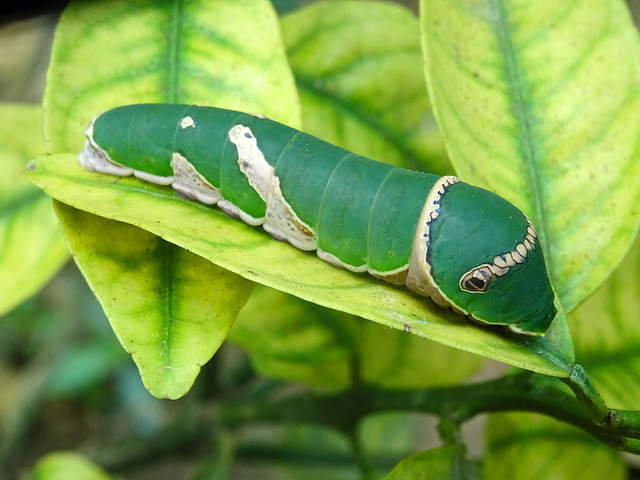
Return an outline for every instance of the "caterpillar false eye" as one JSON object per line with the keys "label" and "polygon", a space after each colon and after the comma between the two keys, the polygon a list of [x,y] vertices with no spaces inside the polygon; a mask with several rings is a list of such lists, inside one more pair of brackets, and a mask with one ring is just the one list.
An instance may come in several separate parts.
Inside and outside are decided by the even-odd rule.
{"label": "caterpillar false eye", "polygon": [[527,217],[508,201],[486,190],[467,184],[452,176],[439,176],[395,167],[360,156],[262,116],[209,107],[160,104],[143,104],[118,107],[94,118],[85,132],[87,140],[78,160],[87,170],[119,175],[135,175],[147,181],[172,186],[183,195],[208,204],[217,204],[222,210],[252,225],[262,225],[272,236],[304,250],[315,251],[321,259],[355,272],[366,272],[395,284],[402,285],[480,323],[506,325],[515,332],[543,336],[555,316],[554,297],[535,229]]}

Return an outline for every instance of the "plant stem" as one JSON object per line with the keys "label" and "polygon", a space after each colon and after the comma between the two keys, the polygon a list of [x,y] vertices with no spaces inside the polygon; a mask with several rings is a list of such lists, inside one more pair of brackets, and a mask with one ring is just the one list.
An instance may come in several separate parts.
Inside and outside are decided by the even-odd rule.
{"label": "plant stem", "polygon": [[247,421],[284,420],[319,423],[349,433],[363,416],[382,411],[417,411],[434,414],[442,418],[449,418],[452,422],[461,423],[481,413],[504,411],[523,411],[541,413],[573,425],[592,434],[601,441],[617,448],[635,450],[639,444],[625,437],[640,438],[640,413],[603,410],[596,391],[589,391],[589,378],[578,375],[569,383],[580,395],[581,402],[571,395],[550,383],[548,378],[531,372],[524,372],[483,383],[453,387],[395,391],[365,388],[332,395],[318,395],[310,391],[272,401],[264,401],[260,404],[245,405],[241,402],[226,405],[221,408],[219,419],[224,425],[236,425]]}
{"label": "plant stem", "polygon": [[594,384],[582,366],[578,364],[574,364],[569,377],[561,380],[570,387],[578,399],[585,407],[591,419],[598,425],[603,425],[607,423],[609,411],[602,397],[601,397]]}
{"label": "plant stem", "polygon": [[640,411],[607,410],[604,422],[594,423],[593,418],[602,419],[601,408],[588,388],[589,381],[579,376],[566,382],[575,389],[586,391],[586,400],[579,401],[551,378],[529,372],[522,372],[495,380],[471,385],[415,390],[392,391],[361,387],[337,394],[321,394],[309,389],[291,389],[289,385],[272,382],[262,383],[246,390],[242,398],[222,399],[199,405],[195,416],[192,408],[175,418],[171,425],[154,439],[146,439],[136,445],[123,445],[101,454],[98,461],[111,469],[118,470],[163,455],[178,444],[184,448],[204,441],[215,442],[216,434],[249,424],[260,422],[287,422],[321,424],[344,432],[351,440],[352,454],[360,468],[362,480],[375,479],[375,468],[362,446],[357,427],[364,417],[373,413],[389,411],[416,411],[438,415],[440,419],[439,431],[445,444],[463,447],[459,435],[459,425],[480,413],[504,411],[522,411],[540,413],[570,424],[590,433],[604,443],[631,453],[640,454]]}

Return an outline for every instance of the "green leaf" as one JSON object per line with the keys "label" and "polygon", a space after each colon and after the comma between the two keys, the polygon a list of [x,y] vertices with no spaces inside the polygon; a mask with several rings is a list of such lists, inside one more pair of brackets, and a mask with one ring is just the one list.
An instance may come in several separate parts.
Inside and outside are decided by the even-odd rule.
{"label": "green leaf", "polygon": [[346,389],[351,385],[352,371],[357,358],[354,350],[354,318],[295,298],[289,295],[271,289],[258,287],[240,313],[229,336],[229,340],[241,346],[250,354],[253,366],[260,374],[268,377],[290,381],[300,381],[311,385],[334,389]]}
{"label": "green leaf", "polygon": [[60,451],[48,454],[39,461],[29,477],[29,480],[110,480],[113,478],[97,465],[82,455],[71,452]]}
{"label": "green leaf", "polygon": [[[177,0],[162,2],[147,0],[134,2],[116,1],[74,2],[66,9],[57,28],[45,97],[46,115],[46,134],[50,151],[80,151],[84,139],[81,133],[92,117],[116,105],[145,102],[177,102],[207,104],[260,112],[293,125],[299,124],[299,109],[292,75],[287,64],[276,15],[267,0],[245,2],[200,0],[185,2]],[[77,224],[77,213],[60,206],[59,212],[69,243],[75,242],[75,259],[101,302],[116,334],[137,363],[146,386],[156,396],[175,398],[186,393],[203,363],[209,359],[226,334],[237,310],[246,301],[247,284],[172,245],[162,242],[132,228],[88,216],[82,225]],[[148,279],[136,278],[137,295],[132,295],[121,285],[104,282],[104,278],[128,278],[130,271],[122,253],[135,251],[134,237],[146,242],[150,250],[136,252],[156,273],[163,272],[172,274]],[[182,302],[174,296],[162,297],[161,292],[171,292],[173,275],[182,275],[179,284],[183,292],[203,292],[203,285],[214,278],[219,289],[237,289],[233,305],[221,301],[217,304],[206,294],[199,304],[195,298]],[[109,243],[86,244],[81,241],[88,223],[112,237]],[[216,332],[202,322],[213,317],[224,319]],[[95,262],[93,248],[100,248],[105,262]],[[116,204],[104,203],[108,210],[118,209],[121,202],[131,204],[127,198]],[[133,312],[147,312],[145,317],[132,323]],[[187,324],[192,325],[198,334],[189,337]],[[114,236],[112,232],[121,232],[128,227],[126,235]],[[180,318],[174,320],[171,313],[179,310]],[[169,355],[168,344],[179,350]]]}
{"label": "green leaf", "polygon": [[146,183],[131,177],[121,178],[85,172],[72,155],[57,155],[40,158],[31,163],[28,178],[61,202],[101,215],[138,226],[244,277],[326,307],[352,314],[450,346],[548,375],[566,377],[574,359],[572,346],[565,317],[561,311],[545,337],[539,338],[508,333],[505,329],[479,326],[467,318],[436,306],[430,299],[412,294],[406,288],[395,287],[366,275],[357,275],[334,267],[318,259],[314,254],[302,252],[288,245],[275,241],[260,229],[251,228],[239,221],[229,218],[214,208],[179,198],[173,189]]}
{"label": "green leaf", "polygon": [[[298,381],[334,390],[350,388],[354,380],[373,386],[384,388],[422,388],[455,384],[467,378],[485,363],[479,357],[432,342],[399,330],[391,330],[387,327],[303,301],[272,289],[258,288],[240,314],[231,332],[229,339],[240,345],[250,353],[255,368],[263,375],[289,381]],[[416,368],[416,365],[425,366],[438,364],[450,366],[446,369],[434,368]]]}
{"label": "green leaf", "polygon": [[445,446],[411,455],[399,463],[388,475],[384,477],[384,480],[404,480],[408,479],[417,480],[479,480],[481,476],[479,471],[475,464],[465,458],[464,453],[459,446]]}
{"label": "green leaf", "polygon": [[577,478],[584,480],[623,480],[627,478],[627,469],[619,452],[604,445],[580,430],[540,415],[511,413],[491,415],[489,423],[488,434],[487,457],[485,461],[485,477],[494,480],[534,480],[551,478],[559,480],[573,480]]}
{"label": "green leaf", "polygon": [[582,305],[571,314],[570,323],[580,361],[589,372],[605,400],[611,408],[629,409],[638,409],[640,405],[640,324],[637,319],[640,308],[640,238],[636,242],[611,277]]}
{"label": "green leaf", "polygon": [[489,188],[516,204],[532,218],[543,243],[551,278],[564,306],[571,311],[603,282],[622,258],[636,234],[640,217],[640,121],[640,41],[623,0],[559,2],[555,0],[538,0],[453,2],[446,0],[421,0],[422,23],[427,73],[434,106],[454,167],[463,180]]}
{"label": "green leaf", "polygon": [[156,397],[176,399],[187,393],[203,365],[212,357],[224,340],[238,313],[250,295],[253,284],[185,250],[176,248],[160,238],[132,225],[115,222],[81,211],[57,202],[56,209],[60,215],[69,247],[90,286],[100,301],[120,342],[139,368],[144,385]]}
{"label": "green leaf", "polygon": [[0,317],[38,291],[64,263],[69,257],[68,251],[59,230],[57,219],[51,209],[51,199],[21,177],[22,172],[28,160],[44,152],[44,142],[42,136],[42,108],[34,105],[20,104],[0,104],[0,117],[6,120],[0,123],[0,164],[4,170],[0,178],[0,283],[2,287],[0,298]]}
{"label": "green leaf", "polygon": [[93,117],[115,106],[142,102],[192,103],[259,112],[279,121],[295,126],[299,124],[299,109],[292,75],[288,67],[275,13],[267,0],[231,1],[193,0],[187,2],[178,0],[163,1],[143,0],[133,3],[127,0],[104,0],[88,2],[73,1],[64,12],[57,27],[48,74],[44,103],[46,110],[46,135],[49,152],[79,152],[85,139],[81,134]]}
{"label": "green leaf", "polygon": [[401,166],[443,174],[452,172],[429,103],[422,66],[419,23],[414,14],[404,7],[390,2],[340,1],[317,2],[284,17],[281,22],[283,37],[302,103],[304,130],[339,146],[374,159]]}

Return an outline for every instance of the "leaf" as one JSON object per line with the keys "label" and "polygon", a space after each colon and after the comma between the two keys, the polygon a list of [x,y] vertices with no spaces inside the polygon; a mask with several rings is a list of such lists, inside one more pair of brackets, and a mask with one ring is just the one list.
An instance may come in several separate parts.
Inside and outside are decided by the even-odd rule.
{"label": "leaf", "polygon": [[0,163],[3,169],[3,174],[0,179],[0,283],[3,289],[0,298],[0,317],[41,289],[69,257],[67,248],[59,231],[58,222],[51,208],[51,199],[21,177],[22,172],[28,160],[44,152],[44,142],[42,138],[42,108],[33,105],[7,104],[0,104],[0,116],[7,121],[0,122]]}
{"label": "leaf", "polygon": [[636,242],[611,277],[582,305],[571,314],[570,322],[581,364],[588,370],[608,405],[612,408],[637,410],[640,406],[640,325],[637,317],[640,310],[640,238]]}
{"label": "leaf", "polygon": [[[203,365],[212,357],[224,340],[238,313],[250,295],[253,284],[185,250],[179,249],[152,234],[128,224],[114,222],[56,202],[69,247],[90,286],[100,301],[120,342],[138,366],[145,387],[155,397],[176,399],[187,393]],[[114,243],[118,247],[115,255]]]}
{"label": "leaf", "polygon": [[29,480],[109,480],[113,478],[97,465],[87,458],[79,454],[71,452],[60,451],[48,454],[38,461],[38,463],[29,477]]}
{"label": "leaf", "polygon": [[464,454],[458,446],[444,446],[415,454],[408,457],[401,461],[388,475],[384,477],[384,480],[403,480],[407,479],[420,480],[478,480],[482,478],[478,469],[473,463],[464,457]]}
{"label": "leaf", "polygon": [[[422,388],[455,384],[467,378],[484,363],[481,358],[409,334],[309,303],[271,289],[258,288],[240,314],[228,338],[248,351],[255,367],[262,375],[289,381],[298,381],[333,390],[352,388],[355,379],[365,384],[385,388]],[[449,365],[448,369],[434,368],[415,368],[416,366]]]}
{"label": "leaf", "polygon": [[377,160],[409,168],[444,174],[452,172],[430,106],[423,74],[419,23],[414,14],[403,6],[389,2],[353,1],[339,1],[317,2],[283,17],[281,24],[283,37],[302,103],[304,130],[339,146]]}
{"label": "leaf", "polygon": [[[47,141],[50,151],[81,151],[83,138],[81,133],[92,117],[107,109],[120,104],[147,102],[177,102],[218,105],[261,112],[294,125],[299,123],[299,109],[292,75],[287,64],[275,14],[268,0],[253,0],[246,2],[200,0],[188,2],[174,0],[160,3],[149,0],[134,2],[120,1],[74,2],[65,10],[57,27],[45,97]],[[116,334],[137,363],[146,386],[155,396],[175,398],[186,393],[203,363],[209,359],[228,331],[232,317],[246,300],[247,284],[172,245],[159,242],[134,229],[119,237],[108,232],[123,231],[126,227],[104,220],[86,217],[85,224],[92,224],[113,238],[109,244],[97,243],[105,258],[122,259],[123,252],[135,250],[132,238],[143,238],[151,250],[137,252],[155,271],[181,275],[180,286],[184,292],[203,293],[202,303],[160,296],[173,288],[170,275],[136,280],[137,296],[131,295],[124,286],[104,282],[103,278],[126,278],[130,274],[127,262],[94,263],[93,245],[80,242],[85,233],[72,210],[60,207],[59,213],[69,241],[75,241],[75,259],[99,298]],[[213,275],[219,289],[238,289],[233,307],[223,301],[217,304],[201,291]],[[216,332],[202,322],[213,317],[224,319]],[[189,322],[200,335],[183,338]],[[139,322],[132,322],[132,312],[146,312],[147,316]],[[166,311],[179,311],[181,315],[177,321]],[[168,355],[168,343],[181,350]],[[103,205],[110,210],[117,209],[120,203]]]}
{"label": "leaf", "polygon": [[582,480],[599,480],[603,478],[614,480],[622,480],[627,478],[627,470],[619,452],[602,444],[587,434],[575,428],[540,415],[508,413],[509,414],[495,414],[490,417],[488,429],[488,453],[485,462],[485,476],[494,480],[523,480],[549,478],[560,480],[572,480],[578,478]]}
{"label": "leaf", "polygon": [[459,315],[436,306],[430,299],[410,293],[407,289],[392,286],[366,275],[357,275],[331,266],[311,253],[306,253],[274,240],[264,232],[230,218],[211,207],[179,198],[170,187],[163,188],[129,177],[121,178],[85,172],[69,154],[38,158],[31,163],[28,178],[61,202],[140,227],[244,277],[326,307],[352,314],[447,345],[523,368],[550,375],[566,377],[574,357],[566,320],[561,310],[545,337],[537,338],[508,333],[505,329],[480,326]]}
{"label": "leaf", "polygon": [[245,307],[240,313],[228,339],[239,345],[249,353],[254,367],[261,375],[289,381],[299,381],[316,386],[334,389],[346,389],[351,385],[352,375],[351,369],[356,361],[354,349],[354,321],[352,317],[305,302],[283,293],[270,289],[258,287]]}
{"label": "leaf", "polygon": [[49,152],[79,152],[85,139],[81,134],[94,116],[115,106],[142,102],[212,104],[219,107],[255,111],[293,126],[299,124],[299,112],[293,78],[288,66],[280,37],[277,18],[269,2],[265,0],[233,1],[194,0],[187,2],[177,0],[163,1],[143,0],[133,3],[126,0],[103,0],[90,2],[73,1],[64,12],[57,27],[48,74],[44,103],[46,111],[46,134]]}
{"label": "leaf", "polygon": [[571,311],[600,285],[620,261],[635,236],[640,218],[640,121],[640,41],[623,0],[596,2],[581,0],[570,2],[516,0],[512,1],[476,0],[469,2],[451,2],[447,0],[421,0],[421,12],[427,75],[437,118],[454,166],[463,180],[491,189],[514,203],[532,218],[544,245],[550,276],[564,306]]}

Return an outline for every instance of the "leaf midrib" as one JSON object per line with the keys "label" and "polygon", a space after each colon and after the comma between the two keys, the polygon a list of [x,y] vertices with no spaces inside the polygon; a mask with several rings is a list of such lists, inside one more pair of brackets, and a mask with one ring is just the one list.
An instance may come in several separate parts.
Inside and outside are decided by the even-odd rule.
{"label": "leaf midrib", "polygon": [[172,348],[172,340],[174,321],[173,302],[176,297],[174,294],[175,285],[174,270],[176,267],[174,259],[175,246],[161,238],[157,236],[157,241],[159,242],[160,262],[162,285],[162,302],[164,310],[163,315],[164,315],[162,328],[161,351],[166,366],[173,367]]}
{"label": "leaf midrib", "polygon": [[168,61],[166,85],[167,99],[167,103],[178,103],[179,97],[179,90],[178,86],[180,75],[180,63],[181,59],[180,50],[183,19],[184,15],[183,0],[174,0],[171,4],[171,9],[169,13],[170,18],[169,23],[170,25],[167,48],[167,57]]}
{"label": "leaf midrib", "polygon": [[[536,229],[539,237],[544,241],[547,237],[547,225],[544,213],[542,194],[541,178],[538,174],[537,166],[541,157],[540,147],[535,140],[534,114],[529,101],[529,90],[523,68],[521,67],[517,53],[517,49],[513,42],[513,26],[509,19],[509,15],[504,0],[489,0],[496,15],[496,21],[492,23],[499,47],[503,56],[505,80],[509,90],[509,99],[516,122],[518,131],[517,139],[525,168],[526,177],[535,218]],[[547,248],[545,252],[549,264],[554,264],[550,256],[552,252]]]}

